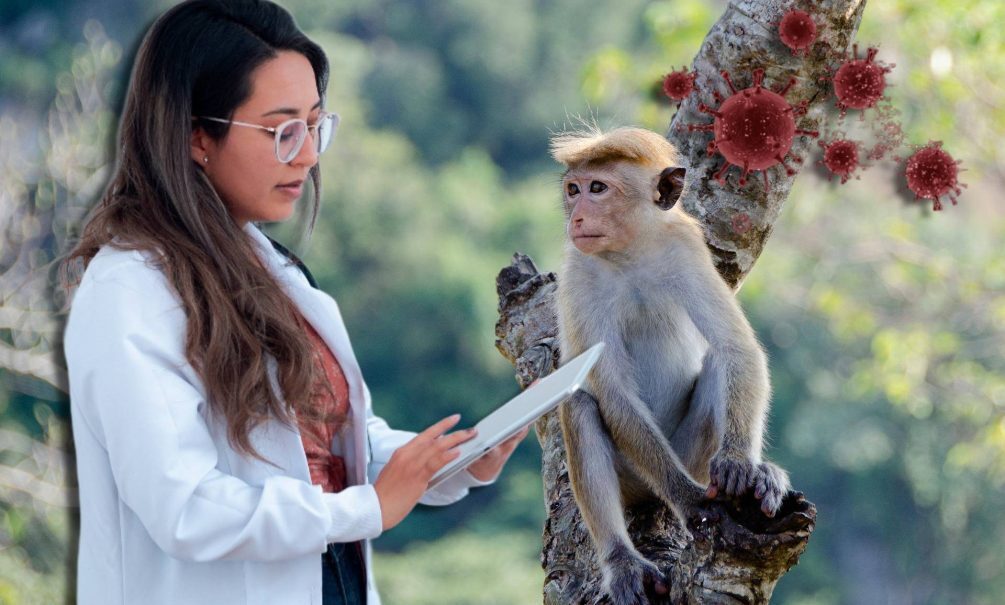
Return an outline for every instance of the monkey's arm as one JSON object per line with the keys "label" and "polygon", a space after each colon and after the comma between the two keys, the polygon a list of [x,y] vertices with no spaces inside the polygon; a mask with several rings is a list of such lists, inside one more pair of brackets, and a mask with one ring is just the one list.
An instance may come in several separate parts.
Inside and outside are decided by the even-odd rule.
{"label": "monkey's arm", "polygon": [[724,413],[718,418],[723,424],[721,449],[741,453],[753,460],[760,460],[764,417],[767,411],[770,388],[766,357],[736,299],[714,268],[710,258],[695,258],[688,267],[673,277],[671,286],[675,288],[675,301],[682,305],[697,328],[709,345],[692,401],[712,406]]}
{"label": "monkey's arm", "polygon": [[[735,297],[718,274],[709,256],[695,254],[692,262],[674,276],[675,300],[683,305],[693,322],[709,344],[692,400],[692,409],[707,410],[714,414],[721,425],[721,441],[719,450],[711,461],[709,494],[713,495],[720,489],[731,495],[739,495],[753,484],[759,497],[765,498],[762,507],[767,514],[773,514],[789,486],[785,472],[775,466],[761,461],[764,426],[770,393],[767,359]],[[703,240],[699,249],[704,252]]]}

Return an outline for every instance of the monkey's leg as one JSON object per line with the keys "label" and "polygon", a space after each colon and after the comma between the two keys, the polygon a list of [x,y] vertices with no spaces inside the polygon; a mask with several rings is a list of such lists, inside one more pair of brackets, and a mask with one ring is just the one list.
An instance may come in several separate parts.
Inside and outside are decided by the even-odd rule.
{"label": "monkey's leg", "polygon": [[668,590],[666,578],[656,565],[644,558],[635,548],[627,531],[615,462],[616,453],[604,426],[595,399],[579,389],[560,408],[560,418],[566,447],[570,481],[576,501],[595,544],[605,586],[613,605],[643,605],[650,602],[650,596],[666,594]]}
{"label": "monkey's leg", "polygon": [[635,389],[626,384],[615,374],[601,373],[598,400],[603,421],[609,430],[616,447],[653,492],[671,507],[682,523],[686,522],[688,512],[705,499],[705,488],[691,477],[653,417],[650,409],[635,393]]}
{"label": "monkey's leg", "polygon": [[700,484],[707,484],[709,480],[709,462],[719,447],[719,430],[716,425],[715,411],[709,400],[700,396],[697,387],[691,392],[687,412],[669,437],[670,447],[678,456],[693,479]]}
{"label": "monkey's leg", "polygon": [[709,460],[709,480],[708,495],[713,497],[720,492],[733,496],[739,496],[748,490],[752,482],[756,466],[760,461],[761,428],[762,424],[761,415],[752,403],[759,398],[741,399],[734,393],[726,392],[730,389],[746,393],[757,393],[764,385],[757,386],[756,373],[746,366],[757,366],[756,362],[740,353],[727,353],[711,348],[706,354],[691,399],[692,408],[700,412],[720,407],[724,410],[719,416],[721,426],[717,427],[718,445]]}
{"label": "monkey's leg", "polygon": [[751,418],[743,419],[738,410],[724,416],[722,423],[737,422],[757,427],[749,445],[740,451],[729,443],[729,435],[744,434],[738,427],[716,426],[715,406],[726,399],[722,389],[724,365],[720,355],[708,354],[705,359],[691,396],[689,410],[669,440],[695,478],[710,484],[708,494],[714,496],[719,490],[729,495],[739,495],[753,487],[755,497],[761,500],[761,511],[770,518],[774,516],[790,486],[787,472],[772,463],[760,460],[761,427]]}
{"label": "monkey's leg", "polygon": [[694,479],[703,484],[715,483],[706,494],[721,491],[731,495],[738,495],[753,487],[755,497],[761,500],[761,511],[769,517],[774,516],[790,486],[787,472],[772,463],[751,458],[760,454],[756,450],[752,455],[732,456],[718,455],[725,431],[716,415],[715,405],[725,399],[713,364],[714,358],[710,354],[703,360],[703,368],[690,395],[688,410],[670,437],[670,444]]}

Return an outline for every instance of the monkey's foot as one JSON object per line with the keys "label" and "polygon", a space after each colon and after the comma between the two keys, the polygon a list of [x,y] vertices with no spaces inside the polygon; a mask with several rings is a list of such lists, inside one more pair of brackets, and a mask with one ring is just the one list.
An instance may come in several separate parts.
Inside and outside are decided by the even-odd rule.
{"label": "monkey's foot", "polygon": [[752,484],[756,471],[756,466],[743,455],[730,454],[720,450],[710,461],[710,482],[707,492],[708,497],[713,498],[722,493],[731,496],[737,496],[745,492]]}
{"label": "monkey's foot", "polygon": [[645,605],[664,602],[669,591],[669,584],[666,577],[655,564],[646,559],[633,549],[619,548],[607,557],[604,563],[605,575],[605,583],[610,605]]}
{"label": "monkey's foot", "polygon": [[775,464],[768,462],[762,462],[755,467],[752,482],[755,497],[761,501],[761,511],[769,517],[774,517],[781,506],[784,497],[789,490],[789,481],[787,473]]}

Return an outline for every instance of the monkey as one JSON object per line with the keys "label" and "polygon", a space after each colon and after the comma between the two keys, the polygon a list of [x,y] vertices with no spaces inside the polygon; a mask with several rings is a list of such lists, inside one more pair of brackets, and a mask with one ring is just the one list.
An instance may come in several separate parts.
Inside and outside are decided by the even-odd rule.
{"label": "monkey", "polygon": [[583,386],[559,406],[559,414],[573,493],[595,545],[604,585],[614,604],[645,603],[648,595],[667,593],[668,586],[659,568],[640,554],[629,538],[623,508],[654,497],[666,503],[686,528],[686,520],[703,501],[720,493],[737,496],[752,488],[764,514],[774,516],[790,486],[787,472],[761,457],[770,390],[766,354],[732,292],[716,270],[700,224],[677,203],[684,191],[686,170],[675,147],[661,135],[641,128],[621,127],[605,133],[597,129],[552,135],[551,156],[566,168],[562,181],[566,233],[555,301],[561,358],[570,360],[598,341],[606,346]]}

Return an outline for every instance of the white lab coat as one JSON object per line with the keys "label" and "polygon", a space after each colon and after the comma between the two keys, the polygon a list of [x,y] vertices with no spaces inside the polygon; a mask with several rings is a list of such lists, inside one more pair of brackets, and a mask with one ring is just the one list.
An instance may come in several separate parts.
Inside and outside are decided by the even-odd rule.
{"label": "white lab coat", "polygon": [[[372,481],[395,449],[410,440],[415,433],[394,430],[372,413],[370,394],[363,379],[335,300],[310,286],[300,270],[277,251],[251,221],[243,229],[254,241],[261,259],[305,317],[328,344],[345,374],[350,390],[350,425],[332,445],[332,451],[345,457],[350,486],[334,495],[311,483],[300,433],[272,420],[251,433],[254,448],[279,468],[240,454],[230,447],[225,426],[208,412],[205,387],[184,356],[185,313],[163,274],[142,253],[103,246],[92,260],[73,299],[64,337],[77,465],[81,519],[76,600],[81,605],[322,605],[321,555],[329,543],[365,539],[369,605],[380,603],[373,579],[369,541],[382,532],[380,507]],[[469,487],[485,484],[464,471],[425,494],[421,503],[447,505],[466,495]],[[275,360],[268,357],[268,374],[278,394]]]}

